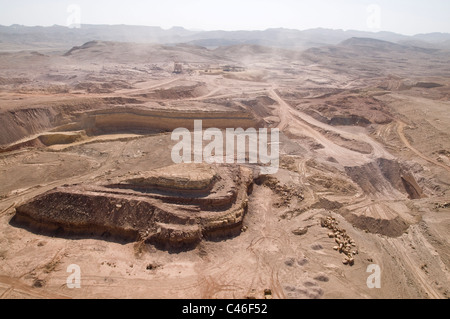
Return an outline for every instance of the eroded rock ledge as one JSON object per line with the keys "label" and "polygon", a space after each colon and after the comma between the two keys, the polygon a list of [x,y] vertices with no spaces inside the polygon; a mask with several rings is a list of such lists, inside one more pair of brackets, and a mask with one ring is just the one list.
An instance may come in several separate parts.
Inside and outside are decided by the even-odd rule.
{"label": "eroded rock ledge", "polygon": [[194,164],[179,164],[144,173],[129,179],[118,181],[114,183],[98,185],[88,185],[82,184],[59,187],[43,194],[16,208],[14,222],[19,225],[25,225],[38,231],[51,232],[67,235],[111,235],[127,240],[136,241],[143,240],[173,247],[194,245],[204,238],[213,238],[232,235],[239,232],[247,207],[249,191],[253,182],[253,174],[250,169],[237,166]]}

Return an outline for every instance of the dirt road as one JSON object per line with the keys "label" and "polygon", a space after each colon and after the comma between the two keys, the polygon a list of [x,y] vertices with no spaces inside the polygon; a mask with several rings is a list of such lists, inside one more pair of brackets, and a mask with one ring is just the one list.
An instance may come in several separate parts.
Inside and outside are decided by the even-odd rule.
{"label": "dirt road", "polygon": [[416,154],[418,156],[428,162],[432,164],[440,167],[450,172],[450,167],[441,163],[440,163],[433,159],[425,155],[411,145],[408,140],[405,136],[404,133],[404,129],[406,125],[404,122],[398,121],[397,122],[397,133],[402,142],[404,143],[406,147]]}

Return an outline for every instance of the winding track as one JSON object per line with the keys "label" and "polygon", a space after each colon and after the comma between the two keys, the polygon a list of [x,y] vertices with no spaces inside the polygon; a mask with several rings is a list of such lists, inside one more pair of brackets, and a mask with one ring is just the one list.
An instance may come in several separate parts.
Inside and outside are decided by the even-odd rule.
{"label": "winding track", "polygon": [[390,239],[389,242],[391,246],[395,248],[397,252],[401,256],[405,266],[409,268],[410,272],[414,277],[430,298],[437,299],[442,299],[441,294],[429,283],[429,279],[425,277],[424,273],[418,268],[412,260],[410,256],[405,251],[404,247],[401,247],[395,239]]}
{"label": "winding track", "polygon": [[[394,156],[385,150],[384,147],[363,133],[357,134],[344,131],[330,125],[321,122],[304,113],[293,108],[279,95],[273,87],[269,91],[270,96],[277,101],[280,107],[279,112],[280,123],[278,127],[281,131],[289,128],[299,133],[313,138],[318,142],[323,145],[327,155],[338,159],[342,165],[347,166],[364,165],[376,158],[394,159]],[[361,141],[370,144],[373,150],[371,154],[366,155],[346,148],[338,145],[331,141],[318,131],[314,129],[314,126],[326,130],[334,132],[347,139],[351,139]],[[295,123],[295,126],[291,126],[291,123]]]}
{"label": "winding track", "polygon": [[60,294],[49,292],[46,290],[41,290],[34,288],[30,287],[29,285],[25,284],[18,279],[5,276],[0,276],[0,284],[7,287],[5,291],[0,295],[0,299],[8,299],[10,295],[14,293],[18,293],[21,295],[27,295],[34,299],[38,298],[47,299],[68,299],[71,298],[63,294]]}
{"label": "winding track", "polygon": [[405,123],[398,120],[397,121],[397,133],[399,137],[404,144],[408,148],[418,156],[430,163],[440,167],[443,168],[449,172],[450,172],[450,167],[446,165],[442,164],[431,158],[425,155],[412,146],[409,142],[404,134],[404,129],[406,125]]}

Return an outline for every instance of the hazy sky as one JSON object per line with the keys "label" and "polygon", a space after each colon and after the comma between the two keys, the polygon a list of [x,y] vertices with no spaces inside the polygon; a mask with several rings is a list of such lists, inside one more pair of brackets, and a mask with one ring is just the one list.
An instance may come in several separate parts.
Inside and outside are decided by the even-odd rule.
{"label": "hazy sky", "polygon": [[300,30],[319,27],[338,29],[351,29],[367,31],[391,31],[408,35],[433,32],[450,32],[450,0],[299,0],[68,0],[0,0],[0,25],[22,24],[31,26],[38,25],[48,26],[56,24],[65,25],[70,22],[81,22],[81,24],[121,24],[159,26],[166,28],[174,26],[182,26],[189,29],[216,30],[261,30],[280,27],[296,29]]}

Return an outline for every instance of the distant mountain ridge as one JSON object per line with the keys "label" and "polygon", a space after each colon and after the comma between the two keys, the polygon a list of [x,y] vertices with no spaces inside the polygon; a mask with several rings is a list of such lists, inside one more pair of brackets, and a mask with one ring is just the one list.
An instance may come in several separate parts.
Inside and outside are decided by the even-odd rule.
{"label": "distant mountain ridge", "polygon": [[0,50],[36,48],[43,49],[57,47],[71,48],[94,40],[103,41],[128,42],[166,44],[186,43],[210,48],[233,45],[255,45],[294,49],[303,49],[331,45],[335,45],[352,38],[368,38],[386,41],[402,45],[403,44],[426,48],[432,47],[446,49],[450,49],[450,33],[439,33],[421,34],[413,36],[407,36],[390,32],[379,32],[375,33],[351,30],[336,30],[319,28],[300,31],[291,29],[279,28],[274,28],[261,31],[193,31],[180,27],[175,27],[165,30],[160,27],[120,25],[83,25],[79,28],[70,28],[58,25],[47,27],[32,27],[16,25],[10,26],[0,26]]}

